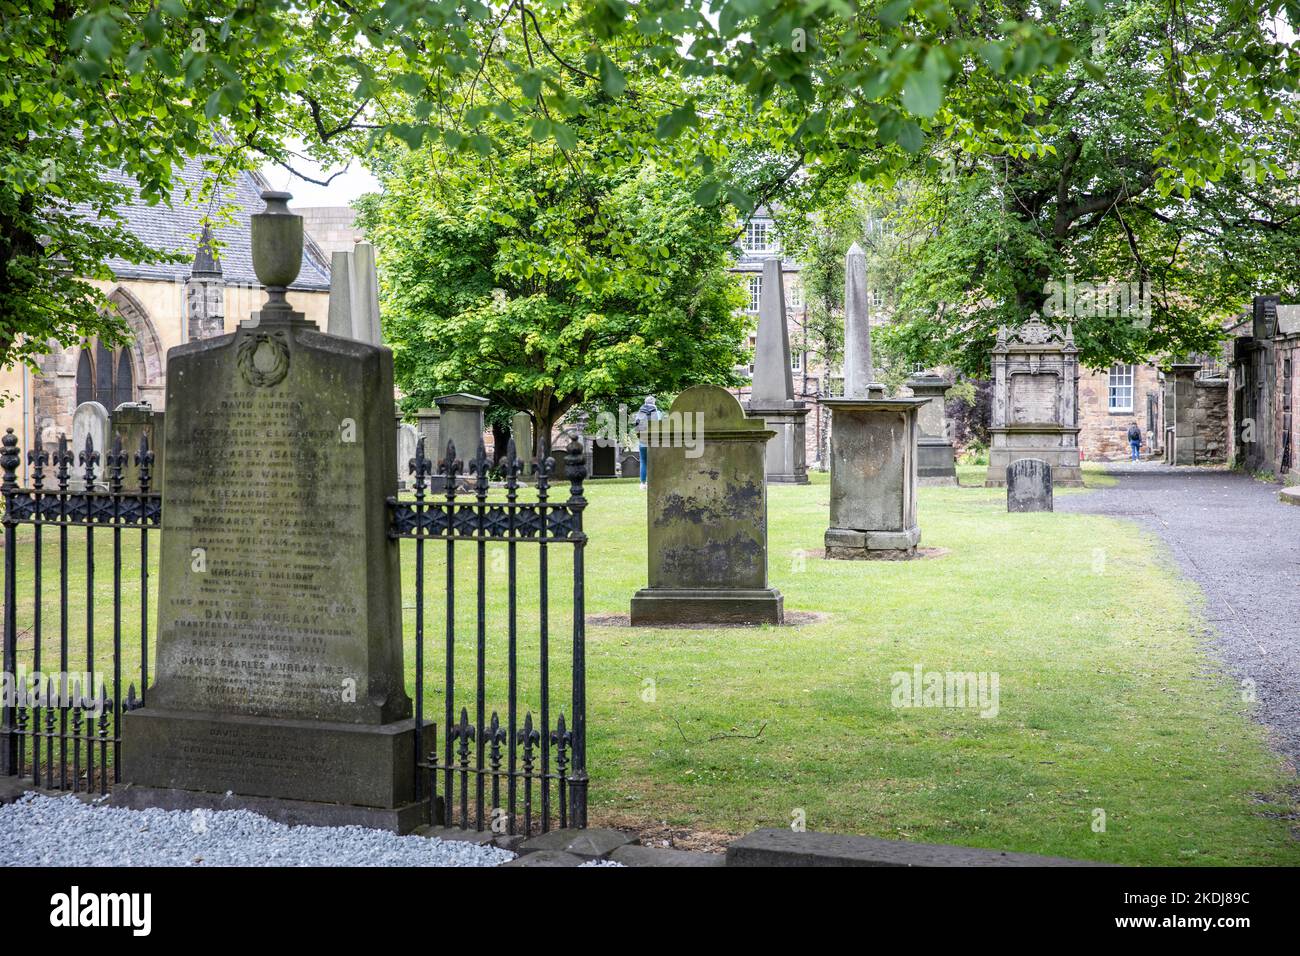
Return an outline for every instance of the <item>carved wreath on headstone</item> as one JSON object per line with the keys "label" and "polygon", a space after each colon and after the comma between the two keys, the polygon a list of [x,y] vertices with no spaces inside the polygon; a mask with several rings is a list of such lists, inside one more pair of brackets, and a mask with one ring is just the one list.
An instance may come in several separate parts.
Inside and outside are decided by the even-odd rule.
{"label": "carved wreath on headstone", "polygon": [[287,374],[289,366],[289,350],[284,332],[255,332],[246,336],[237,348],[237,365],[244,380],[255,387],[269,387],[278,384]]}

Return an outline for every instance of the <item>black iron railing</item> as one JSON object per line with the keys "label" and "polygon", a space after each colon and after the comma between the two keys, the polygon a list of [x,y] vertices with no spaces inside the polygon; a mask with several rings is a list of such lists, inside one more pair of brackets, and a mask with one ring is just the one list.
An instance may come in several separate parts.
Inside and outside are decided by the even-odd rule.
{"label": "black iron railing", "polygon": [[[583,481],[586,477],[582,444],[574,439],[565,452],[568,499],[550,498],[555,459],[547,458],[534,467],[535,482],[520,482],[522,468],[512,439],[501,466],[504,473],[504,499],[489,500],[489,463],[482,442],[468,468],[470,483],[451,441],[436,471],[442,490],[432,493],[433,462],[426,457],[422,438],[409,467],[414,478],[412,499],[391,498],[392,536],[413,541],[415,556],[415,703],[421,795],[431,801],[434,818],[448,825],[513,834],[560,827],[586,827],[587,810],[584,591]],[[572,549],[570,689],[569,723],[561,710],[552,723],[552,608],[550,602],[551,547]],[[442,742],[439,748],[437,725],[424,723],[426,666],[437,666],[425,646],[427,548],[435,541],[443,542],[444,610],[442,652]],[[520,547],[537,550],[536,630],[531,630],[529,678],[539,713],[520,713],[521,638],[519,553]],[[475,603],[472,688],[464,689],[457,679],[456,657],[460,627],[456,611],[458,546],[472,548]],[[494,542],[505,544],[505,607],[488,614],[488,546]],[[495,636],[505,627],[505,687],[488,688],[489,616]],[[499,709],[487,712],[490,698],[504,704],[504,722]]]}
{"label": "black iron railing", "polygon": [[[138,488],[123,488],[123,471],[128,461],[117,435],[98,475],[100,457],[89,438],[76,460],[81,475],[71,472],[75,460],[64,435],[52,455],[42,449],[28,452],[30,487],[19,487],[16,473],[23,459],[11,428],[0,440],[0,488],[4,503],[4,614],[3,659],[5,694],[0,722],[0,775],[29,776],[36,787],[107,792],[120,767],[120,714],[141,705],[148,682],[149,610],[149,538],[161,525],[160,495],[150,490],[154,456],[144,435],[134,458],[138,471]],[[129,548],[137,554],[140,595],[138,621],[140,697],[133,682],[123,694],[123,628],[135,631],[135,621],[124,621],[123,599],[124,550]],[[96,648],[96,532],[110,535],[112,569],[111,676],[101,675],[102,648]],[[49,584],[45,566],[46,530],[57,536],[57,673],[46,673],[54,662],[45,650],[54,643],[44,611]],[[19,526],[31,526],[31,590],[31,627],[20,632],[18,622]],[[84,542],[84,627],[74,619],[69,601],[73,534]],[[30,647],[31,673],[21,676],[17,667],[20,637],[25,651]],[[54,488],[45,485],[52,465]]]}

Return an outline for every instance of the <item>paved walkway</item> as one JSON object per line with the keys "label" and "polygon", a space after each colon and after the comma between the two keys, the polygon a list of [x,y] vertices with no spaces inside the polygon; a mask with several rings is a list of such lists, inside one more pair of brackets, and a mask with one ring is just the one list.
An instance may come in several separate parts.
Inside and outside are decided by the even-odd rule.
{"label": "paved walkway", "polygon": [[1118,480],[1117,486],[1056,497],[1057,510],[1111,515],[1130,519],[1159,535],[1169,546],[1179,566],[1206,594],[1206,613],[1215,630],[1219,654],[1239,679],[1253,679],[1257,696],[1256,717],[1274,733],[1274,745],[1300,770],[1300,508],[1278,502],[1279,487],[1231,471],[1141,463],[1111,464],[1108,469]]}

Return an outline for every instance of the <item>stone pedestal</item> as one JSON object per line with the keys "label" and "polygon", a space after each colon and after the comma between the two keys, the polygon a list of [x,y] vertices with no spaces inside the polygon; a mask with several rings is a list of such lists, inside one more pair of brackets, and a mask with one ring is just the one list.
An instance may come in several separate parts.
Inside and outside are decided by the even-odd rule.
{"label": "stone pedestal", "polygon": [[[290,309],[283,295],[301,261],[301,222],[284,207],[285,194],[267,193],[268,211],[254,217],[254,261],[271,297],[264,310],[231,334],[179,346],[170,351],[167,372],[167,481],[163,491],[155,684],[147,690],[146,706],[123,717],[122,777],[137,795],[168,805],[210,805],[215,795],[231,793],[259,806],[281,800],[301,817],[409,829],[428,815],[414,793],[414,721],[404,682],[398,542],[389,538],[386,499],[396,492],[392,354],[388,349],[325,334]],[[297,249],[292,230],[266,220],[297,219]]]}
{"label": "stone pedestal", "polygon": [[920,407],[918,417],[917,468],[919,485],[934,485],[956,486],[957,482],[954,448],[950,439],[945,410],[945,394],[951,384],[937,374],[911,377],[906,383],[915,398],[926,399],[926,404]]}
{"label": "stone pedestal", "polygon": [[830,443],[831,479],[830,526],[824,537],[826,557],[838,559],[906,558],[914,553],[920,538],[916,507],[918,413],[929,400],[914,398],[840,398],[823,400],[832,415]]}
{"label": "stone pedestal", "polygon": [[1018,330],[1001,329],[992,357],[994,383],[989,467],[985,486],[1004,487],[1007,467],[1022,458],[1038,458],[1051,466],[1055,486],[1082,486],[1078,437],[1078,354],[1069,325],[1062,328],[1046,325],[1036,315]]}
{"label": "stone pedestal", "polygon": [[649,586],[638,591],[631,600],[631,623],[635,626],[783,623],[783,600],[779,591],[768,586],[766,490],[763,467],[764,445],[774,435],[758,421],[746,417],[738,401],[724,389],[706,385],[689,388],[679,395],[656,441],[647,448],[650,468],[647,494]]}
{"label": "stone pedestal", "polygon": [[750,417],[762,419],[765,426],[774,432],[775,437],[769,442],[765,452],[765,464],[766,480],[771,483],[784,483],[805,484],[809,483],[806,464],[805,421],[809,409],[804,403],[792,401],[779,406],[769,404],[761,405],[751,401],[746,408],[746,412]]}

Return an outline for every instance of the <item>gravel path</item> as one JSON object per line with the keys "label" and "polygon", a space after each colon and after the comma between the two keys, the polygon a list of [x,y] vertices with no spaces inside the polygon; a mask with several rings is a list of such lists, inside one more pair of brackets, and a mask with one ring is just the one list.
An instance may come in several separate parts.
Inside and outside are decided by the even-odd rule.
{"label": "gravel path", "polygon": [[29,793],[15,802],[0,807],[0,866],[279,866],[497,866],[515,855],[499,848],[415,836],[399,837],[388,832],[356,827],[289,827],[244,810],[187,812],[152,809],[140,811],[87,803],[74,796],[54,797]]}
{"label": "gravel path", "polygon": [[[1255,717],[1272,731],[1274,746],[1300,769],[1300,508],[1278,502],[1278,487],[1231,471],[1143,463],[1112,464],[1108,469],[1119,480],[1116,486],[1055,499],[1059,511],[1113,515],[1129,519],[1159,535],[1169,546],[1182,572],[1199,585],[1206,596],[1206,614],[1214,630],[1218,653],[1238,678],[1254,680],[1257,698]],[[1134,600],[1141,600],[1141,582],[1134,582]]]}

